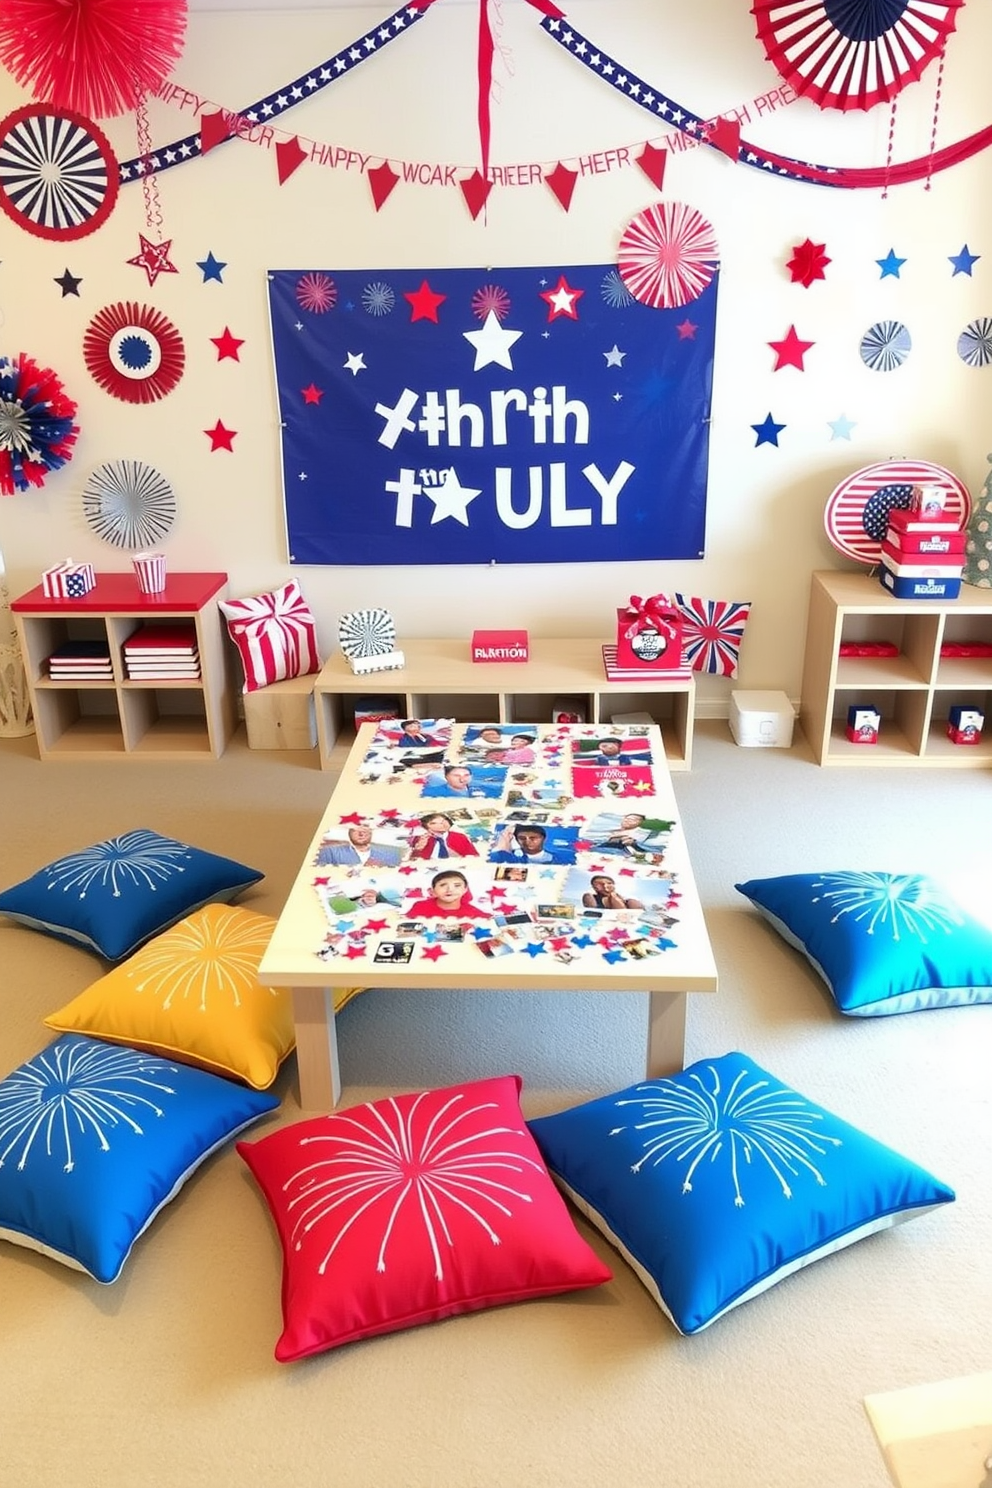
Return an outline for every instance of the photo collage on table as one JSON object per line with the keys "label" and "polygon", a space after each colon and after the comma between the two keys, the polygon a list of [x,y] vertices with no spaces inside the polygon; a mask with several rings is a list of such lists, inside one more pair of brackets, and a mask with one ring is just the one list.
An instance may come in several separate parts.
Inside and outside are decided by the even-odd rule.
{"label": "photo collage on table", "polygon": [[563,963],[601,958],[610,964],[658,955],[675,944],[679,895],[676,878],[666,865],[666,850],[674,822],[651,814],[654,780],[648,731],[644,728],[503,724],[454,724],[451,719],[381,721],[359,769],[360,783],[404,781],[404,805],[350,810],[325,832],[313,860],[315,887],[329,927],[319,956],[400,965],[424,958],[438,960],[455,945],[470,945],[487,959],[516,955],[545,956]]}

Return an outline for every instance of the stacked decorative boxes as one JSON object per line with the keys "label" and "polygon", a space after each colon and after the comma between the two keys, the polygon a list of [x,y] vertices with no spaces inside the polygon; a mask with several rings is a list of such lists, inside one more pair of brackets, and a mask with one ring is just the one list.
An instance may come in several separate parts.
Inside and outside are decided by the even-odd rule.
{"label": "stacked decorative boxes", "polygon": [[956,520],[944,511],[943,494],[939,487],[913,487],[912,501],[908,509],[894,509],[889,512],[887,532],[881,546],[880,583],[897,598],[926,599],[952,599],[958,597],[965,558],[965,534]]}

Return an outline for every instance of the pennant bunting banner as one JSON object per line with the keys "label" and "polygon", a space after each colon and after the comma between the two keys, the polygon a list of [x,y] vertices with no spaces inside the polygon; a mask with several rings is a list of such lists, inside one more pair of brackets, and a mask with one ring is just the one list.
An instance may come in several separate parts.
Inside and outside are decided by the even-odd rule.
{"label": "pennant bunting banner", "polygon": [[613,264],[529,268],[271,271],[267,279],[280,415],[284,496],[291,563],[357,565],[694,559],[703,557],[718,269],[692,301],[661,309],[635,299]]}

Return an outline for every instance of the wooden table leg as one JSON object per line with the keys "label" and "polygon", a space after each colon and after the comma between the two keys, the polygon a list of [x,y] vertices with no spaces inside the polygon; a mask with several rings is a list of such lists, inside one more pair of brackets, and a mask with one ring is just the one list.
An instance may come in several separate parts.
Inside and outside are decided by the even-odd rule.
{"label": "wooden table leg", "polygon": [[300,1106],[303,1111],[325,1111],[334,1107],[342,1097],[332,989],[319,987],[297,987],[291,991],[296,1032]]}
{"label": "wooden table leg", "polygon": [[649,993],[649,1017],[646,1072],[648,1078],[657,1078],[677,1073],[685,1067],[686,1012],[688,997],[685,992],[666,992],[654,990]]}

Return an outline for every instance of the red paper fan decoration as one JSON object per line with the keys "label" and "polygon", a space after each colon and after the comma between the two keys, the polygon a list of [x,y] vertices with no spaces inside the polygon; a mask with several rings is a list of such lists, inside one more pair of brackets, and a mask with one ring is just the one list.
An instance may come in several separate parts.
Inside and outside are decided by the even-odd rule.
{"label": "red paper fan decoration", "polygon": [[177,330],[161,312],[151,307],[130,303],[120,303],[103,308],[92,320],[84,336],[83,349],[86,366],[96,382],[111,395],[129,403],[148,403],[164,397],[177,385],[183,373],[185,361],[184,343]]}
{"label": "red paper fan decoration", "polygon": [[636,299],[655,308],[678,308],[697,298],[711,281],[718,266],[719,251],[713,228],[696,209],[680,202],[660,202],[631,219],[621,238],[618,254],[618,270],[626,286]]}
{"label": "red paper fan decoration", "polygon": [[186,0],[5,0],[0,9],[0,63],[40,101],[76,110],[89,117],[108,118],[133,110],[141,99],[158,88],[181,55],[186,25]]}

